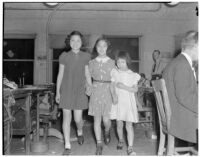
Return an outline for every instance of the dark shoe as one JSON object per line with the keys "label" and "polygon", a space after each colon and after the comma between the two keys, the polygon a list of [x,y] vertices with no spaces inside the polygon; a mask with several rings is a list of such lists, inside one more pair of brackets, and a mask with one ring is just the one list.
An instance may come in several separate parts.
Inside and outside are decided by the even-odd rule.
{"label": "dark shoe", "polygon": [[96,155],[102,155],[103,146],[102,143],[98,143],[97,146],[96,151]]}
{"label": "dark shoe", "polygon": [[104,141],[107,146],[110,142],[111,138],[110,134],[110,130],[106,132],[105,131]]}
{"label": "dark shoe", "polygon": [[83,135],[79,135],[81,136],[78,136],[78,142],[81,146],[84,142],[84,138]]}
{"label": "dark shoe", "polygon": [[63,155],[70,155],[71,153],[71,149],[67,148],[66,148],[63,153]]}
{"label": "dark shoe", "polygon": [[136,155],[136,152],[134,152],[133,146],[128,146],[127,153],[129,155]]}
{"label": "dark shoe", "polygon": [[123,141],[119,141],[117,145],[117,150],[122,150],[123,148],[124,142]]}

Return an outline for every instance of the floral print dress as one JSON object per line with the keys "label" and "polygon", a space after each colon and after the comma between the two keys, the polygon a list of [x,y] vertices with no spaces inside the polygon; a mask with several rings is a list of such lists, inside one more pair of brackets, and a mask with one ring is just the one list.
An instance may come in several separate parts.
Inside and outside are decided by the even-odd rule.
{"label": "floral print dress", "polygon": [[90,97],[89,108],[88,114],[92,116],[101,116],[110,117],[111,108],[112,104],[112,98],[110,89],[111,81],[111,70],[115,67],[115,63],[114,60],[113,60],[108,57],[102,59],[98,57],[96,57],[96,58],[90,61],[89,64],[89,69],[93,82],[92,93]]}

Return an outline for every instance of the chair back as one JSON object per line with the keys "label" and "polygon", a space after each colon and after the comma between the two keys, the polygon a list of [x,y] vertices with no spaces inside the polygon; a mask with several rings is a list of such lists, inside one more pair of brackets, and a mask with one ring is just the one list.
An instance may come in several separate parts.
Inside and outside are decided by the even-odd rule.
{"label": "chair back", "polygon": [[157,80],[153,80],[152,83],[154,90],[156,102],[156,104],[158,112],[160,127],[162,127],[162,130],[166,133],[168,132],[170,125],[171,111],[170,104],[166,87],[165,81],[164,79],[161,79]]}

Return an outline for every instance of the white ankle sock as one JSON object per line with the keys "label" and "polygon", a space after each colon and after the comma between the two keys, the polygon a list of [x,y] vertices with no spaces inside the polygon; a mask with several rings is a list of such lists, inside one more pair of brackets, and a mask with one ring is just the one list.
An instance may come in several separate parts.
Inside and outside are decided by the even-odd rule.
{"label": "white ankle sock", "polygon": [[66,148],[71,149],[71,147],[70,143],[65,143],[65,150]]}
{"label": "white ankle sock", "polygon": [[83,130],[77,130],[77,132],[78,136],[84,135],[83,134]]}

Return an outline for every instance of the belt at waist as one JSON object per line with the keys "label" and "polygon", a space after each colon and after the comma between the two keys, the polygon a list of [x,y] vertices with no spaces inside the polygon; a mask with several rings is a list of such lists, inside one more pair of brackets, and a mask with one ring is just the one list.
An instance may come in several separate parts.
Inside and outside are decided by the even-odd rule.
{"label": "belt at waist", "polygon": [[94,82],[105,83],[111,83],[111,81],[101,80],[93,80]]}

